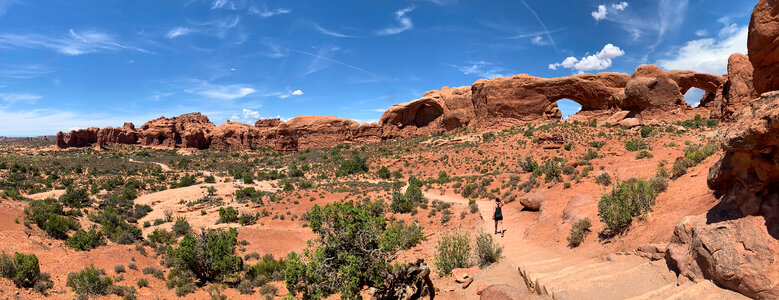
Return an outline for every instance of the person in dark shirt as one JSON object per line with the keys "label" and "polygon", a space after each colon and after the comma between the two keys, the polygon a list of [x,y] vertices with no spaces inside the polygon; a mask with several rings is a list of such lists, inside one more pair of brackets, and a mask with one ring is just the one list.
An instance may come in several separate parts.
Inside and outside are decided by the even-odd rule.
{"label": "person in dark shirt", "polygon": [[[495,222],[495,234],[496,234],[500,233],[502,237],[504,233],[504,232],[502,224],[503,219],[502,208],[502,203],[500,199],[496,197],[495,202],[495,207],[493,215],[493,219]],[[501,230],[502,231],[498,231],[498,227],[500,224]]]}

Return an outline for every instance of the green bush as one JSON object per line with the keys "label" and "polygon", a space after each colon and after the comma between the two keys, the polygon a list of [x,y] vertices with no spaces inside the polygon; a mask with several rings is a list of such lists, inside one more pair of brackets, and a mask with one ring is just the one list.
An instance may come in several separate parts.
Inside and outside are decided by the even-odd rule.
{"label": "green bush", "polygon": [[694,166],[695,164],[692,160],[683,157],[676,160],[675,160],[671,170],[672,174],[671,179],[675,179],[680,177],[686,174],[687,173],[687,169]]}
{"label": "green bush", "polygon": [[51,237],[57,239],[64,240],[68,238],[68,231],[80,228],[79,227],[79,223],[70,217],[64,216],[65,213],[62,206],[53,199],[48,198],[43,200],[33,200],[29,202],[29,207],[25,208],[26,219],[35,223]]}
{"label": "green bush", "polygon": [[218,211],[221,223],[230,223],[237,222],[239,213],[236,209],[230,206],[226,207],[220,207]]}
{"label": "green bush", "polygon": [[33,287],[41,278],[41,274],[38,259],[35,254],[25,254],[17,252],[12,257],[4,252],[0,256],[0,276],[10,279],[19,287]]}
{"label": "green bush", "polygon": [[634,152],[639,150],[646,149],[648,148],[647,144],[642,140],[629,140],[625,142],[625,149],[629,151]]}
{"label": "green bush", "polygon": [[641,127],[640,132],[642,138],[646,138],[650,136],[653,131],[653,128],[654,127],[645,125]]}
{"label": "green bush", "polygon": [[270,297],[275,296],[278,290],[278,288],[272,284],[266,283],[260,288],[260,294],[267,296],[265,297]]}
{"label": "green bush", "polygon": [[603,172],[598,175],[595,178],[596,183],[597,183],[604,186],[609,186],[611,183],[611,179],[610,175],[606,172]]}
{"label": "green bush", "polygon": [[176,217],[175,221],[172,227],[172,230],[175,234],[180,236],[190,232],[191,230],[191,225],[190,225],[185,217]]}
{"label": "green bush", "polygon": [[174,233],[167,230],[163,228],[155,228],[147,237],[150,242],[166,245],[175,243],[176,239]]}
{"label": "green bush", "polygon": [[106,244],[106,242],[102,232],[98,231],[94,228],[92,228],[88,231],[81,230],[77,231],[66,241],[66,245],[73,249],[82,251],[86,251]]}
{"label": "green bush", "polygon": [[237,230],[233,228],[226,231],[210,230],[204,230],[199,234],[187,233],[179,243],[178,247],[170,250],[169,255],[172,260],[173,265],[178,269],[191,271],[201,282],[209,282],[221,279],[226,276],[231,275],[241,270],[243,266],[243,262],[241,258],[235,255],[235,248],[237,244]]}
{"label": "green bush", "polygon": [[645,150],[641,150],[636,156],[636,159],[652,158],[653,156],[649,151]]}
{"label": "green bush", "polygon": [[136,284],[139,288],[143,288],[148,286],[148,280],[145,278],[141,278],[137,280]]}
{"label": "green bush", "polygon": [[67,187],[64,195],[60,196],[59,201],[71,207],[76,208],[81,208],[89,202],[89,197],[86,188],[79,189],[71,187]]}
{"label": "green bush", "polygon": [[569,236],[567,240],[569,244],[569,247],[574,248],[579,246],[583,241],[586,235],[590,230],[591,226],[591,222],[589,218],[585,218],[577,221],[573,224],[570,231]]}
{"label": "green bush", "polygon": [[254,286],[252,282],[248,280],[241,280],[236,287],[240,294],[242,294],[246,295],[251,294],[255,291],[253,291]]}
{"label": "green bush", "polygon": [[178,297],[181,297],[194,292],[198,288],[194,282],[195,275],[189,270],[175,269],[171,269],[168,278],[166,282],[166,286],[170,289],[175,288],[175,292]]}
{"label": "green bush", "polygon": [[633,178],[626,181],[615,185],[610,194],[604,194],[598,204],[599,216],[602,222],[606,225],[606,229],[612,234],[616,234],[622,232],[629,227],[631,222],[634,217],[642,216],[651,211],[657,192],[648,182],[640,179]]}
{"label": "green bush", "polygon": [[238,223],[243,226],[255,224],[259,218],[260,217],[259,213],[252,214],[250,213],[241,213],[238,218]]}
{"label": "green bush", "polygon": [[434,264],[438,271],[439,275],[443,276],[451,274],[451,271],[456,268],[465,268],[470,267],[469,257],[470,249],[470,243],[468,233],[456,232],[454,233],[445,233],[440,239],[436,248],[436,254],[434,260]]}
{"label": "green bush", "polygon": [[483,268],[489,265],[498,261],[502,255],[503,247],[498,244],[493,238],[493,235],[488,233],[480,233],[476,238],[476,253],[477,261],[480,267]]}
{"label": "green bush", "polygon": [[390,172],[386,166],[384,166],[377,171],[377,176],[382,179],[389,179],[391,174],[390,173]]}
{"label": "green bush", "polygon": [[385,205],[381,202],[365,202],[360,204],[335,202],[324,206],[315,205],[309,212],[305,219],[307,224],[318,237],[310,242],[312,249],[306,252],[305,260],[293,252],[288,256],[285,274],[286,284],[291,297],[309,299],[321,299],[340,292],[343,299],[356,299],[365,286],[379,288],[385,286],[386,281],[395,270],[391,264],[396,252],[385,249],[381,245],[398,244],[385,241],[395,235],[385,233],[386,222],[384,211]]}
{"label": "green bush", "polygon": [[394,192],[392,195],[392,199],[390,205],[390,210],[394,213],[407,213],[411,212],[414,206],[411,201],[408,201],[404,195],[399,192]]}
{"label": "green bush", "polygon": [[405,196],[406,200],[410,202],[412,206],[416,206],[419,205],[424,202],[424,200],[422,192],[419,186],[415,184],[410,184],[407,189],[405,193]]}
{"label": "green bush", "polygon": [[664,192],[666,191],[668,187],[668,183],[666,179],[662,177],[653,177],[648,180],[648,182],[653,189],[658,193]]}
{"label": "green bush", "polygon": [[100,275],[100,271],[94,268],[94,265],[77,272],[69,273],[67,277],[67,286],[72,288],[75,293],[79,295],[94,296],[108,294],[108,288],[114,284],[111,278]]}
{"label": "green bush", "polygon": [[384,232],[384,236],[380,243],[380,248],[389,251],[404,250],[409,249],[415,246],[425,239],[422,226],[414,224],[408,226],[401,222],[391,222]]}
{"label": "green bush", "polygon": [[255,264],[247,268],[245,276],[247,280],[253,282],[262,277],[275,280],[284,280],[285,276],[285,270],[287,266],[287,262],[284,258],[276,260],[272,254],[266,254]]}
{"label": "green bush", "polygon": [[336,172],[336,176],[340,177],[348,175],[368,172],[369,166],[366,159],[358,155],[357,152],[354,152],[350,159],[343,160]]}

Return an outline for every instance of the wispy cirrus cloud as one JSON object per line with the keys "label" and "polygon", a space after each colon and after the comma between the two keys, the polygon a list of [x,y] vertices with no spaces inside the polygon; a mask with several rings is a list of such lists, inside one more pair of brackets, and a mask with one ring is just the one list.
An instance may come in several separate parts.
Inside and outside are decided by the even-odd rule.
{"label": "wispy cirrus cloud", "polygon": [[470,63],[466,65],[450,65],[457,69],[466,75],[475,75],[481,78],[491,79],[497,77],[504,77],[506,70],[500,67],[495,66],[491,63],[484,61],[475,61]]}
{"label": "wispy cirrus cloud", "polygon": [[119,41],[113,36],[108,33],[92,30],[78,32],[71,28],[65,35],[48,35],[33,33],[24,34],[10,33],[0,33],[0,48],[7,48],[49,49],[64,55],[74,56],[92,53],[103,52],[133,51],[151,54],[154,52],[128,45]]}
{"label": "wispy cirrus cloud", "polygon": [[407,14],[415,9],[414,5],[401,9],[395,12],[395,18],[398,24],[379,30],[376,33],[379,35],[393,35],[398,34],[413,28],[413,24],[412,20],[405,15]]}
{"label": "wispy cirrus cloud", "polygon": [[334,31],[326,29],[322,27],[318,24],[317,23],[313,23],[314,28],[321,33],[327,35],[334,37],[343,38],[353,38],[354,36],[344,34]]}
{"label": "wispy cirrus cloud", "polygon": [[192,28],[184,27],[179,26],[181,27],[177,27],[170,29],[166,35],[167,39],[172,39],[180,36],[184,36],[194,32],[196,31]]}
{"label": "wispy cirrus cloud", "polygon": [[26,79],[33,78],[53,73],[55,71],[48,67],[41,65],[26,65],[16,66],[4,65],[0,65],[0,77],[20,79]]}
{"label": "wispy cirrus cloud", "polygon": [[191,94],[194,94],[217,100],[233,100],[245,97],[258,91],[249,85],[241,84],[215,84],[200,80],[193,80],[194,86],[186,89],[184,91]]}
{"label": "wispy cirrus cloud", "polygon": [[557,53],[558,55],[562,56],[559,51],[549,29],[548,29],[546,25],[543,21],[538,15],[535,10],[534,10],[529,6],[525,0],[521,0],[521,2],[535,18],[536,20],[541,26],[549,42],[553,47]]}
{"label": "wispy cirrus cloud", "polygon": [[18,1],[14,0],[0,0],[0,16],[3,16],[10,8],[13,4],[18,3]]}
{"label": "wispy cirrus cloud", "polygon": [[25,103],[30,104],[34,104],[43,97],[35,94],[25,93],[0,93],[0,99],[7,104]]}
{"label": "wispy cirrus cloud", "polygon": [[259,16],[262,18],[267,18],[278,15],[291,13],[292,11],[291,9],[283,8],[269,9],[265,7],[259,8],[255,7],[251,7],[248,11],[250,14]]}

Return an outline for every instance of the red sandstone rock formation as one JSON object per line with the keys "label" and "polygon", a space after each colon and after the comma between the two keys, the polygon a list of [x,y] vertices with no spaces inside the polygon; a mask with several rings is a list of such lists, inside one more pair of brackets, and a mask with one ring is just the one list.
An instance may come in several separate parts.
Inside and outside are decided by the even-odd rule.
{"label": "red sandstone rock formation", "polygon": [[674,79],[658,67],[653,65],[640,65],[635,71],[625,88],[625,99],[620,108],[639,111],[651,109],[661,109],[665,110],[675,107],[685,106],[684,98],[680,87]]}
{"label": "red sandstone rock formation", "polygon": [[192,113],[182,115],[178,117],[168,118],[162,117],[145,123],[140,129],[142,137],[141,144],[148,146],[180,147],[201,149],[206,148],[210,145],[210,141],[206,138],[210,131],[215,128],[215,125],[209,121],[208,117],[204,116],[199,113]]}
{"label": "red sandstone rock formation", "polygon": [[107,144],[136,144],[138,141],[138,133],[135,127],[132,123],[125,123],[123,127],[119,128],[120,127],[107,127],[99,130],[97,134],[97,141],[98,147],[103,147]]}
{"label": "red sandstone rock formation", "polygon": [[728,74],[723,75],[722,78],[726,82],[714,92],[707,92],[701,101],[700,106],[709,108],[711,118],[718,119],[725,121],[731,121],[734,113],[740,109],[746,103],[760,96],[754,91],[752,77],[753,69],[746,55],[736,53],[730,56],[728,62]]}
{"label": "red sandstone rock formation", "polygon": [[88,146],[97,142],[98,138],[97,139],[99,128],[95,127],[89,127],[91,128],[74,130],[66,134],[61,131],[57,133],[57,142],[56,144],[58,148],[79,147],[83,147]]}
{"label": "red sandstone rock formation", "polygon": [[272,147],[275,142],[275,130],[270,130],[258,128],[250,125],[238,122],[228,122],[218,126],[209,132],[207,138],[210,142],[209,146],[218,149],[250,149],[253,147]]}
{"label": "red sandstone rock formation", "polygon": [[779,89],[779,0],[760,0],[755,7],[750,21],[747,46],[750,60],[754,68],[754,88],[758,94]]}

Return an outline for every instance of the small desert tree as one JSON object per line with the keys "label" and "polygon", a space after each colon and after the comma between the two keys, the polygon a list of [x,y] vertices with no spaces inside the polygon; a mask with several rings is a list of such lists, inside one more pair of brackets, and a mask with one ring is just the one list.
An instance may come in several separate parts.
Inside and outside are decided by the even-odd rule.
{"label": "small desert tree", "polygon": [[243,260],[235,254],[238,233],[236,229],[232,228],[226,231],[214,230],[204,230],[199,234],[187,233],[179,243],[178,247],[170,250],[170,257],[172,258],[173,264],[177,269],[191,271],[194,276],[203,283],[222,279],[242,270],[243,266]]}
{"label": "small desert tree", "polygon": [[395,268],[390,262],[396,257],[397,250],[409,248],[408,242],[416,243],[420,239],[400,237],[400,232],[417,232],[413,230],[403,230],[396,228],[391,233],[385,233],[387,226],[384,214],[384,204],[380,202],[370,202],[359,204],[349,203],[332,203],[323,207],[315,205],[307,215],[308,225],[319,237],[311,242],[312,247],[306,250],[305,259],[293,253],[289,255],[286,271],[286,282],[288,290],[294,295],[307,299],[321,299],[340,292],[343,299],[357,299],[361,290],[366,286],[382,289]]}

